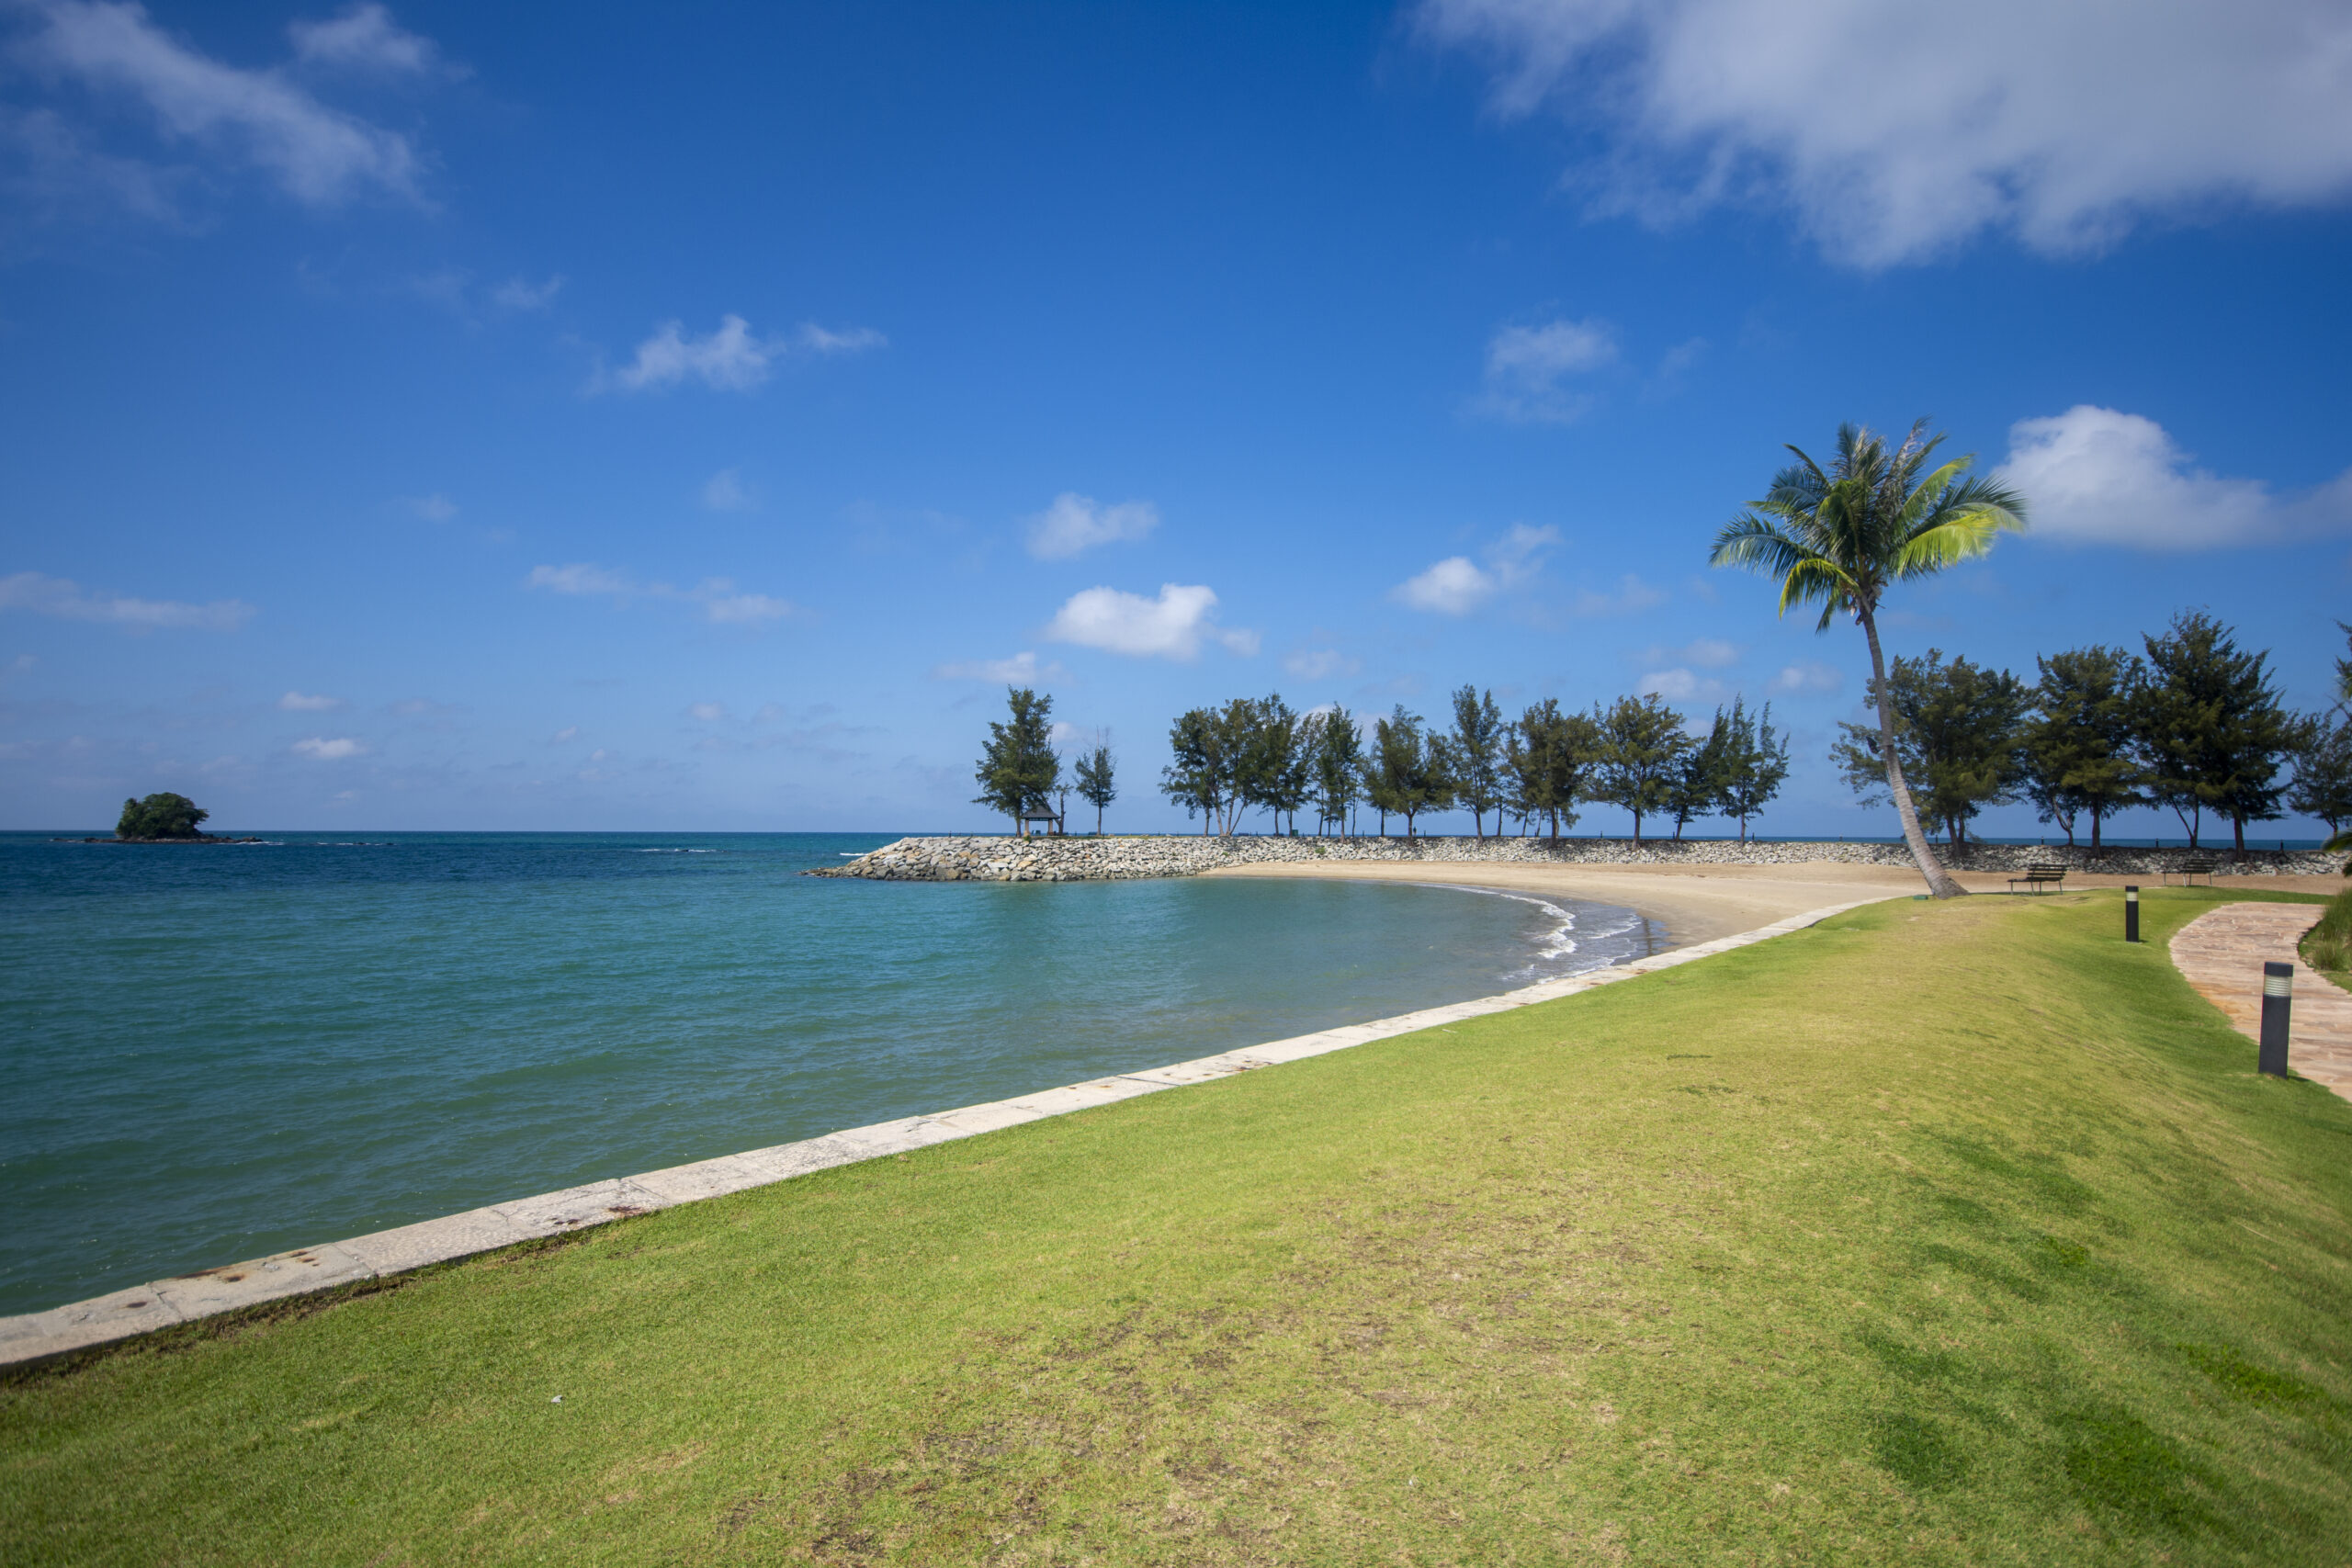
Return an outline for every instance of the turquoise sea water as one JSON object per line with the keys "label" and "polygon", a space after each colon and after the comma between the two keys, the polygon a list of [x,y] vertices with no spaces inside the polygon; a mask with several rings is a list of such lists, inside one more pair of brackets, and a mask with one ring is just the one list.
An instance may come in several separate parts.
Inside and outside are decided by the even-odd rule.
{"label": "turquoise sea water", "polygon": [[257,846],[86,846],[0,833],[0,1314],[33,1310],[130,1284],[578,1183],[992,1099],[1479,995],[1655,950],[1664,934],[1628,910],[1407,886],[1308,881],[1177,880],[1063,885],[888,884],[798,875],[896,835],[274,835]]}

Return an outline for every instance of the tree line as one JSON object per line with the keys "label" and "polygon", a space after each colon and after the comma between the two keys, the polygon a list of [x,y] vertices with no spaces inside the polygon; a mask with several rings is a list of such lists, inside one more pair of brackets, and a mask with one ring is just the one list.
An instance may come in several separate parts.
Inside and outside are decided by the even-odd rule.
{"label": "tree line", "polygon": [[[2244,851],[2246,824],[2277,819],[2290,811],[2325,821],[2333,833],[2352,818],[2352,723],[2344,711],[2299,716],[2286,708],[2267,670],[2268,653],[2242,649],[2233,630],[2201,611],[2177,614],[2165,633],[2142,637],[2143,654],[2098,644],[2037,659],[2038,682],[1931,649],[1922,658],[1895,657],[1886,682],[1897,759],[1921,818],[1941,828],[1953,847],[1966,843],[1971,821],[1989,806],[2024,802],[2075,843],[2078,822],[2087,821],[2090,848],[2099,847],[2104,822],[2117,812],[2140,806],[2171,809],[2195,849],[2209,814],[2231,823],[2236,850]],[[1865,804],[1884,803],[1890,795],[1877,728],[1843,722],[1830,757]],[[2352,672],[2352,660],[2338,660],[2339,674]]]}
{"label": "tree line", "polygon": [[1712,817],[1736,818],[1743,832],[1780,789],[1788,771],[1786,735],[1740,701],[1718,710],[1705,737],[1689,734],[1682,716],[1655,695],[1631,696],[1577,714],[1546,698],[1508,721],[1490,693],[1467,684],[1452,693],[1451,728],[1440,728],[1397,703],[1389,714],[1366,719],[1337,705],[1296,713],[1277,694],[1189,710],[1169,732],[1172,761],[1162,773],[1159,790],[1210,832],[1231,835],[1250,810],[1267,812],[1273,830],[1297,832],[1299,811],[1312,807],[1316,832],[1355,833],[1363,809],[1376,813],[1385,838],[1390,816],[1402,817],[1409,839],[1427,813],[1466,809],[1481,840],[1515,818],[1522,836],[1540,821],[1555,840],[1585,801],[1619,805],[1634,814],[1636,844],[1647,818],[1671,818],[1678,840],[1690,820]]}

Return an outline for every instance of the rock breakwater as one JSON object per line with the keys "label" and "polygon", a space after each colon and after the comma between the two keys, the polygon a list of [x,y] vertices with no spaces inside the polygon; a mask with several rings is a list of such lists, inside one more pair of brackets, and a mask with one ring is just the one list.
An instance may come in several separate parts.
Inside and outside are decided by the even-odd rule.
{"label": "rock breakwater", "polygon": [[[1398,862],[1643,865],[1790,865],[1824,862],[1907,866],[1911,858],[1903,844],[1826,841],[1648,840],[1637,851],[1630,840],[1583,839],[1419,837],[1322,838],[1159,836],[1044,837],[977,836],[902,839],[836,867],[820,868],[808,874],[888,880],[1085,881],[1193,875],[1219,866],[1272,862]],[[1938,850],[1953,869],[1997,874],[2021,870],[2028,863],[2055,862],[2083,872],[2127,875],[2179,874],[2192,855],[2186,850],[2074,848],[1988,844]],[[2249,851],[2242,859],[2226,852],[2200,851],[2225,875],[2333,874],[2341,868],[2337,859],[2312,852]]]}

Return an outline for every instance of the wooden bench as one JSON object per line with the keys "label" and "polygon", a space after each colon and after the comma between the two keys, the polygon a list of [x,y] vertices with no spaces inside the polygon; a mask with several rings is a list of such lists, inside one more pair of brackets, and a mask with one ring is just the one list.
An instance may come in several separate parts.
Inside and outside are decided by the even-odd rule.
{"label": "wooden bench", "polygon": [[2029,891],[2039,892],[2045,886],[2054,885],[2063,890],[2063,884],[2069,868],[2059,863],[2033,863],[2027,865],[2022,874],[2008,879],[2011,890],[2014,894],[2020,883],[2025,884]]}
{"label": "wooden bench", "polygon": [[2162,882],[2167,886],[2170,874],[2182,874],[2185,886],[2193,886],[2196,876],[2204,875],[2210,887],[2212,884],[2212,877],[2219,865],[2218,858],[2204,854],[2192,854],[2184,859],[2178,868],[2162,874]]}

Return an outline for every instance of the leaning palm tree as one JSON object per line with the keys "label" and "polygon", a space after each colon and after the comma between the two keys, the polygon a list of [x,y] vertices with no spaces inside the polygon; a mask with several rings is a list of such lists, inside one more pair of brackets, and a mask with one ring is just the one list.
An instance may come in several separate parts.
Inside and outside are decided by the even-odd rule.
{"label": "leaning palm tree", "polygon": [[1826,468],[1792,445],[1797,461],[1777,473],[1769,493],[1720,532],[1710,559],[1716,566],[1741,566],[1781,580],[1780,613],[1797,604],[1821,603],[1821,631],[1843,612],[1859,623],[1868,642],[1885,775],[1908,847],[1937,898],[1964,893],[1933,853],[1922,830],[1895,750],[1894,716],[1876,619],[1885,591],[1895,581],[1920,578],[1987,553],[1999,531],[2025,527],[2025,502],[2015,492],[1984,478],[1966,478],[1974,457],[1954,458],[1928,471],[1927,461],[1944,437],[1928,434],[1925,419],[1916,423],[1899,448],[1890,450],[1884,439],[1849,422],[1838,429],[1836,457]]}

